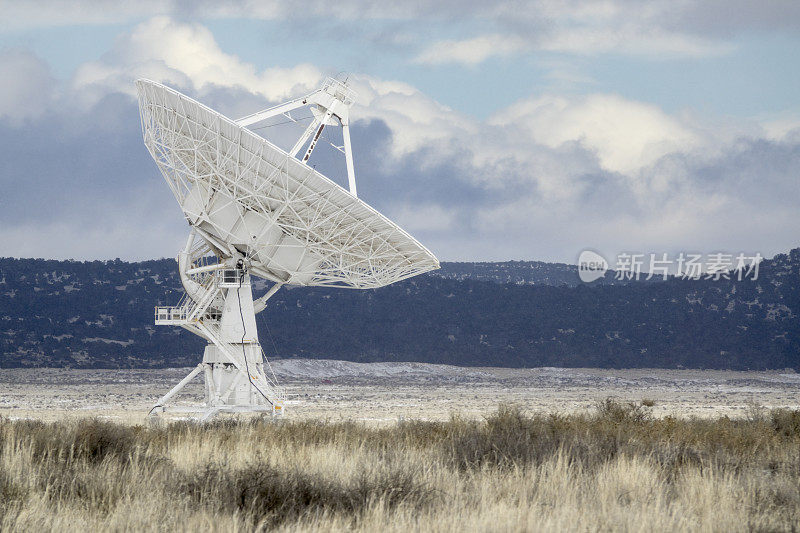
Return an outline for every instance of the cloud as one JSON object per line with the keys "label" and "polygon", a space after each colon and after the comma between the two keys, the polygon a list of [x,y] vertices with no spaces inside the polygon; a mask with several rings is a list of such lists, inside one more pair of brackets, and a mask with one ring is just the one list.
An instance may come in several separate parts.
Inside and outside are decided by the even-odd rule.
{"label": "cloud", "polygon": [[456,213],[452,210],[444,206],[433,203],[425,205],[426,204],[405,205],[395,213],[394,220],[402,227],[408,231],[415,232],[421,231],[430,232],[435,232],[440,234],[451,233],[459,230],[456,226]]}
{"label": "cloud", "polygon": [[458,63],[466,65],[475,65],[484,61],[489,58],[507,56],[523,51],[529,47],[525,40],[520,37],[511,35],[491,34],[464,40],[446,40],[433,43],[424,50],[413,61],[419,64],[436,65],[448,63]]}
{"label": "cloud", "polygon": [[685,57],[705,57],[725,54],[733,50],[733,46],[727,43],[674,31],[667,31],[650,24],[620,26],[614,25],[595,27],[564,28],[556,29],[539,40],[536,45],[537,50],[585,55],[596,55],[606,53],[621,53],[629,55],[642,55],[659,58],[680,56]]}
{"label": "cloud", "polygon": [[606,53],[618,53],[632,55],[644,55],[656,58],[679,56],[698,57],[728,53],[732,48],[728,42],[718,36],[711,38],[701,26],[695,26],[693,30],[685,24],[674,23],[677,17],[690,19],[696,18],[697,8],[703,2],[690,2],[663,0],[638,1],[624,0],[582,1],[575,0],[564,2],[541,0],[531,9],[521,9],[511,1],[498,4],[495,16],[497,21],[507,32],[525,37],[536,50],[583,55],[594,55]]}
{"label": "cloud", "polygon": [[380,80],[373,77],[356,75],[350,79],[359,97],[352,116],[362,120],[380,120],[391,126],[393,136],[390,151],[395,158],[435,146],[444,151],[453,146],[463,134],[476,133],[478,127],[475,121],[438,102],[407,84]]}
{"label": "cloud", "polygon": [[[474,213],[476,232],[470,233],[473,243],[480,243],[485,258],[535,258],[567,261],[574,258],[580,250],[589,247],[601,250],[607,258],[624,251],[675,253],[682,251],[700,251],[759,252],[768,255],[796,246],[800,220],[791,207],[800,197],[792,176],[800,164],[800,143],[781,145],[761,140],[751,140],[729,147],[722,156],[709,159],[693,153],[675,153],[663,158],[656,164],[640,172],[641,188],[633,187],[618,175],[597,171],[594,175],[581,177],[584,186],[575,194],[559,198],[550,195],[528,194],[512,198],[502,204],[479,207]],[[464,242],[460,248],[449,252],[468,257],[470,243]],[[654,186],[661,180],[671,183],[668,187]],[[571,259],[569,249],[575,254]]]}
{"label": "cloud", "polygon": [[[389,28],[393,35],[408,35],[396,43],[417,56],[416,61],[424,64],[457,63],[473,65],[493,56],[536,50],[585,55],[617,53],[655,57],[672,56],[695,57],[721,54],[731,50],[733,37],[760,32],[796,33],[800,28],[800,4],[791,1],[755,2],[747,0],[550,0],[481,2],[477,1],[424,0],[411,3],[374,2],[365,0],[315,1],[304,2],[303,9],[296,9],[289,3],[276,1],[206,0],[187,2],[182,0],[122,2],[87,0],[34,0],[25,2],[1,1],[3,17],[0,21],[0,31],[17,31],[56,26],[102,24],[131,24],[157,15],[184,21],[199,21],[227,19],[274,20],[307,23],[324,21],[324,25],[342,26],[337,35],[357,39],[380,28]],[[471,30],[476,34],[457,41],[434,41],[420,54],[415,44],[429,40],[430,28],[443,25]]]}
{"label": "cloud", "polygon": [[189,2],[181,0],[138,0],[134,2],[121,2],[114,0],[71,0],[67,2],[60,0],[32,0],[24,2],[0,1],[4,16],[0,23],[0,30],[15,31],[35,28],[80,25],[97,25],[120,24],[135,22],[155,16],[165,16],[187,19],[209,18],[213,19],[246,18],[272,19],[286,16],[291,12],[283,2],[260,0],[256,2],[244,2],[237,0],[221,1],[201,0]]}
{"label": "cloud", "polygon": [[113,50],[100,60],[82,65],[76,72],[72,80],[73,90],[82,93],[85,101],[91,103],[106,92],[134,93],[133,82],[137,77],[147,77],[162,82],[194,90],[201,93],[215,86],[242,89],[271,101],[284,99],[308,92],[319,84],[323,74],[315,67],[308,64],[301,64],[291,68],[271,68],[258,72],[253,65],[243,62],[237,57],[223,52],[208,29],[201,25],[180,23],[163,16],[157,16],[139,25],[117,41]]}
{"label": "cloud", "polygon": [[49,105],[51,101],[55,84],[45,63],[31,53],[21,50],[8,50],[0,52],[0,72],[3,72],[3,81],[0,85],[0,117],[17,123],[40,116]]}
{"label": "cloud", "polygon": [[[797,245],[800,223],[796,177],[800,171],[800,134],[792,123],[780,124],[707,117],[688,111],[670,114],[654,105],[611,94],[565,95],[537,94],[516,102],[482,122],[460,114],[406,83],[353,74],[351,81],[360,99],[352,112],[355,161],[361,197],[400,223],[444,260],[525,259],[573,261],[582,247],[596,248],[610,257],[619,250],[660,251],[703,250],[760,251],[764,256]],[[186,230],[180,211],[143,146],[131,83],[138,75],[162,80],[235,117],[316,86],[323,74],[315,65],[260,70],[232,55],[223,53],[209,31],[200,25],[157,16],[131,29],[102,59],[83,65],[68,83],[57,86],[40,59],[18,51],[2,58],[20,83],[0,95],[0,145],[3,149],[0,255],[91,258],[172,256]],[[327,165],[325,146],[318,146],[313,164]],[[341,165],[341,157],[329,147],[330,161]]]}
{"label": "cloud", "polygon": [[6,255],[28,258],[90,259],[104,259],[123,258],[127,260],[144,260],[166,257],[173,257],[185,242],[187,233],[183,227],[170,217],[156,216],[146,223],[142,223],[142,213],[127,209],[108,218],[111,223],[95,224],[78,224],[73,220],[24,223],[8,227],[0,234],[0,250]]}
{"label": "cloud", "polygon": [[496,3],[491,19],[506,32],[524,37],[538,50],[585,55],[612,53],[648,56],[652,58],[717,56],[731,51],[733,37],[760,32],[796,33],[800,26],[800,7],[794,2],[771,2],[755,4],[746,0],[705,0],[701,2],[682,0],[598,0],[594,1],[576,0],[539,0],[522,8],[514,1]]}
{"label": "cloud", "polygon": [[681,28],[685,31],[727,37],[742,32],[764,31],[773,32],[795,32],[800,30],[800,3],[789,1],[753,2],[749,0],[705,0],[701,2],[680,2],[677,9],[669,9],[669,5],[674,5],[674,2],[664,1],[665,7],[661,12],[663,18],[662,22],[666,28]]}
{"label": "cloud", "polygon": [[530,141],[554,148],[569,142],[578,142],[596,154],[603,169],[612,172],[631,173],[649,164],[668,153],[697,146],[700,138],[679,119],[668,115],[656,106],[628,100],[615,95],[596,94],[576,97],[543,96],[531,98],[517,103],[490,118],[489,123],[493,126],[516,130]]}
{"label": "cloud", "polygon": [[788,139],[792,137],[796,138],[800,137],[800,114],[785,113],[780,118],[769,118],[763,121],[762,125],[766,133],[766,137],[772,140],[779,141]]}
{"label": "cloud", "polygon": [[[370,180],[362,189],[381,211],[404,224],[411,224],[415,235],[445,258],[457,260],[528,258],[572,261],[580,250],[590,245],[612,257],[621,251],[668,252],[699,250],[758,251],[766,255],[797,245],[800,217],[792,210],[800,195],[793,177],[800,168],[800,138],[773,141],[759,124],[737,124],[680,113],[673,116],[652,105],[612,95],[598,94],[572,97],[540,96],[528,98],[467,129],[458,125],[463,117],[445,109],[435,123],[436,138],[427,143],[408,144],[403,129],[421,130],[430,122],[412,106],[393,106],[394,115],[384,112],[379,98],[371,101],[371,112],[384,129],[363,137],[356,159],[361,181]],[[393,149],[399,138],[403,150]]]}

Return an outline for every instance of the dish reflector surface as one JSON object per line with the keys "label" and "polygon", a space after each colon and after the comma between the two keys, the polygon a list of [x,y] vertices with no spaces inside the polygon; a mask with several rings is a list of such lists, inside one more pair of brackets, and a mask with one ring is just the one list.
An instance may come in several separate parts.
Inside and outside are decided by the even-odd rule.
{"label": "dish reflector surface", "polygon": [[250,260],[251,272],[276,282],[307,286],[337,286],[355,288],[376,288],[440,267],[438,261],[431,252],[393,222],[337,184],[268,141],[223,115],[178,92],[153,81],[137,80],[136,84],[145,145],[154,159],[182,209],[187,221],[211,241],[223,256],[232,257],[238,252]]}

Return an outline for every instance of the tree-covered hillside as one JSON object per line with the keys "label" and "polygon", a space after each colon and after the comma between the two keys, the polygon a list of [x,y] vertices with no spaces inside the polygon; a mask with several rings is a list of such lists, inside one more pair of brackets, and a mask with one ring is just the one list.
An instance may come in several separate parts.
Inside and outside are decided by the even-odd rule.
{"label": "tree-covered hillside", "polygon": [[[800,367],[800,248],[762,263],[758,280],[669,280],[665,282],[569,286],[566,265],[532,268],[536,263],[444,264],[442,271],[372,291],[308,288],[281,289],[258,317],[262,345],[269,356],[326,358],[362,361],[417,361],[469,365],[524,366],[679,367],[750,369]],[[85,262],[0,258],[0,366],[142,367],[191,365],[199,361],[204,341],[179,328],[153,325],[153,306],[177,303],[182,291],[174,260]],[[259,282],[255,295],[265,291],[267,283]]]}

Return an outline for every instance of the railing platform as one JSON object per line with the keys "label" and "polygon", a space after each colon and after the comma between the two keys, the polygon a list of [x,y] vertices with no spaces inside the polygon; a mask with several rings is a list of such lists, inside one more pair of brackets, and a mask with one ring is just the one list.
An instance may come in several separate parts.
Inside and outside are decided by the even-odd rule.
{"label": "railing platform", "polygon": [[160,306],[155,308],[155,325],[180,325],[188,323],[189,311],[188,306],[182,306],[178,307],[172,306]]}

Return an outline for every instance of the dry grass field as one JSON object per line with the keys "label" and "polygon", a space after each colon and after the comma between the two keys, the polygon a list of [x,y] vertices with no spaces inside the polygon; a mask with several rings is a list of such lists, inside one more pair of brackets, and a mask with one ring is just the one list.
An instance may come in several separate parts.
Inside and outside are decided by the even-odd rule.
{"label": "dry grass field", "polygon": [[[143,417],[152,402],[188,371],[184,369],[148,370],[98,370],[0,369],[0,531],[158,530],[181,531],[343,531],[793,531],[800,522],[800,376],[791,372],[738,372],[678,370],[523,369],[461,368],[411,363],[356,364],[337,361],[284,360],[274,365],[290,396],[286,419],[224,418],[205,425],[169,417],[150,424]],[[200,380],[176,400],[184,406],[200,400]]]}
{"label": "dry grass field", "polygon": [[124,424],[89,418],[50,422],[0,419],[0,528],[10,531],[193,530],[371,531],[791,531],[800,523],[800,410],[751,408],[749,416],[740,419],[655,417],[642,404],[606,400],[585,413],[526,415],[514,407],[503,407],[484,419],[452,418],[446,421],[408,421],[382,426],[351,422],[245,420],[222,420],[205,425],[177,421],[153,426]]}

